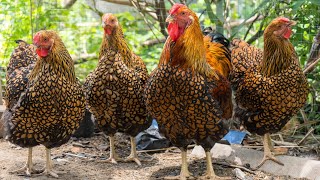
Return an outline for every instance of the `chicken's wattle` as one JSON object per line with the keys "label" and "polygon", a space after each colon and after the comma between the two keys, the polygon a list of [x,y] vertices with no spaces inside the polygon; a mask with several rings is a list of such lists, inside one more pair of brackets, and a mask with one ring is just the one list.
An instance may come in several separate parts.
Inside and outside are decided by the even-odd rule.
{"label": "chicken's wattle", "polygon": [[288,28],[283,35],[284,38],[289,39],[292,33],[292,30],[289,28]]}
{"label": "chicken's wattle", "polygon": [[44,57],[48,56],[48,49],[42,48],[38,48],[37,50],[36,48],[36,52],[40,57]]}
{"label": "chicken's wattle", "polygon": [[111,35],[112,33],[112,29],[110,28],[105,28],[104,30],[106,34]]}
{"label": "chicken's wattle", "polygon": [[176,41],[179,37],[180,36],[178,24],[176,23],[169,23],[168,27],[168,31],[169,35],[173,41]]}

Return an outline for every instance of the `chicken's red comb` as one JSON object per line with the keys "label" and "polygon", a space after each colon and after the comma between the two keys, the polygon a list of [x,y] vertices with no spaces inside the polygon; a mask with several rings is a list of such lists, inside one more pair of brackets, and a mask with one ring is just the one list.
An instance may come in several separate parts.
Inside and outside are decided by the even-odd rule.
{"label": "chicken's red comb", "polygon": [[33,40],[34,45],[35,44],[38,44],[40,40],[40,33],[38,32],[34,35]]}
{"label": "chicken's red comb", "polygon": [[169,12],[169,14],[173,14],[174,13],[180,8],[186,6],[183,4],[177,3],[173,5]]}
{"label": "chicken's red comb", "polygon": [[285,23],[290,22],[290,19],[284,17],[280,17],[279,16],[278,21],[285,22]]}
{"label": "chicken's red comb", "polygon": [[108,18],[113,16],[113,14],[109,13],[107,13],[103,15],[102,18],[103,21],[107,20]]}

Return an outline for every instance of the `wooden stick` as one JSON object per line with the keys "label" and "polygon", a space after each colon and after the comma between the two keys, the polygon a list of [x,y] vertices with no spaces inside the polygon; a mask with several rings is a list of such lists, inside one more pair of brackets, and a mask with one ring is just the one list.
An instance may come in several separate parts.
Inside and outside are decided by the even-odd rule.
{"label": "wooden stick", "polygon": [[[282,146],[273,146],[276,147],[291,148],[302,147],[304,146],[292,145],[284,145]],[[262,144],[261,146],[241,146],[244,148],[252,149],[259,148],[263,148]]]}
{"label": "wooden stick", "polygon": [[294,143],[286,142],[282,141],[284,142],[280,141],[272,140],[275,144],[283,146],[298,146],[298,145]]}
{"label": "wooden stick", "polygon": [[305,67],[304,74],[311,73],[309,72],[313,71],[314,67],[317,63],[319,60],[320,41],[320,29],[319,27],[318,32],[314,38],[312,46],[310,50],[310,54]]}
{"label": "wooden stick", "polygon": [[312,132],[311,136],[319,143],[320,143],[320,141],[316,138],[314,134]]}
{"label": "wooden stick", "polygon": [[311,68],[312,69],[316,64],[317,66],[317,64],[320,60],[320,58],[319,58],[311,64],[303,70],[304,75],[305,74],[309,72]]}
{"label": "wooden stick", "polygon": [[[291,136],[296,139],[300,139],[306,136],[300,135],[293,135],[295,136]],[[313,137],[317,139],[320,139],[320,135],[316,135],[312,134]]]}
{"label": "wooden stick", "polygon": [[299,146],[303,144],[307,138],[309,136],[313,133],[314,129],[315,128],[311,127],[308,132],[304,137],[304,138],[300,140],[297,144]]}
{"label": "wooden stick", "polygon": [[85,158],[85,159],[89,157],[84,156],[80,156],[76,154],[70,153],[63,153],[64,155],[76,157],[81,158]]}
{"label": "wooden stick", "polygon": [[[177,149],[177,147],[170,147],[166,148],[155,149],[147,150],[143,150],[137,151],[137,153],[141,153],[154,152],[166,151],[170,150]],[[191,144],[193,145],[188,145],[187,149],[188,149],[192,148],[196,146],[195,144]]]}
{"label": "wooden stick", "polygon": [[257,173],[253,171],[244,167],[239,165],[235,165],[222,162],[212,162],[215,164],[227,166],[234,168],[238,168],[242,170],[246,171],[252,174],[256,174]]}
{"label": "wooden stick", "polygon": [[[304,121],[305,124],[306,122],[307,124],[308,120],[307,116],[303,109],[300,109],[300,112]],[[309,68],[311,66],[307,67]],[[305,70],[306,72],[307,69]],[[305,73],[305,72],[304,72],[304,73]]]}
{"label": "wooden stick", "polygon": [[138,153],[144,153],[153,152],[157,152],[164,151],[176,148],[177,147],[170,147],[166,148],[154,149],[146,150],[142,150],[136,152]]}

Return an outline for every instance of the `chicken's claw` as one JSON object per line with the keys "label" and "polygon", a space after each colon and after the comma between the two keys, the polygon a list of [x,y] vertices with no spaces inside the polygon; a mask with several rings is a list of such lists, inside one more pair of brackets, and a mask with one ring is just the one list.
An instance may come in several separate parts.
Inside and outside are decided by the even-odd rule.
{"label": "chicken's claw", "polygon": [[279,164],[280,165],[284,166],[284,164],[276,158],[273,154],[274,153],[269,153],[271,154],[265,154],[262,160],[257,167],[253,168],[253,170],[257,170],[258,169],[268,160],[274,161],[274,162]]}
{"label": "chicken's claw", "polygon": [[132,157],[130,156],[128,157],[123,161],[128,162],[129,162],[133,161],[137,163],[139,167],[140,166],[142,165],[139,159],[137,158],[139,157]]}
{"label": "chicken's claw", "polygon": [[43,170],[36,169],[32,167],[33,168],[31,168],[26,165],[20,169],[19,169],[12,171],[8,172],[12,174],[24,175],[30,177],[32,173],[33,174],[38,174],[43,172]]}

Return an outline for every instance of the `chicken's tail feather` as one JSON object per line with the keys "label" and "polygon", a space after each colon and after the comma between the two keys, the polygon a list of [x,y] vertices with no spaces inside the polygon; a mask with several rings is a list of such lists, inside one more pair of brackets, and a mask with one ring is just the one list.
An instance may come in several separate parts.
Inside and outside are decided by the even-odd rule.
{"label": "chicken's tail feather", "polygon": [[209,36],[211,38],[211,42],[217,42],[223,45],[227,48],[229,48],[230,44],[230,41],[222,34],[215,31],[210,27],[207,27],[202,31],[205,36]]}
{"label": "chicken's tail feather", "polygon": [[0,120],[3,124],[3,130],[4,128],[3,134],[2,134],[5,139],[7,139],[9,137],[10,133],[10,127],[11,129],[10,121],[12,117],[12,112],[8,109],[6,109],[3,113],[1,118]]}

